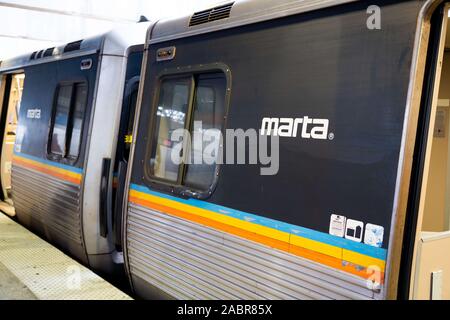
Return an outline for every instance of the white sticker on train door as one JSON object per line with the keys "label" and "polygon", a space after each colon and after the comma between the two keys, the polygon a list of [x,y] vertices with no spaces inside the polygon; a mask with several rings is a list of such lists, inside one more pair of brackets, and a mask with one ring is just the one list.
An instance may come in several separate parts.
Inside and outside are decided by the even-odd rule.
{"label": "white sticker on train door", "polygon": [[329,234],[339,237],[343,237],[345,232],[346,218],[346,217],[339,215],[332,214],[330,218]]}
{"label": "white sticker on train door", "polygon": [[368,223],[366,226],[365,230],[364,243],[373,246],[378,247],[382,247],[383,241],[384,232],[384,228],[381,226],[375,225]]}
{"label": "white sticker on train door", "polygon": [[346,224],[345,237],[347,239],[357,242],[361,242],[363,237],[363,233],[364,223],[360,221],[349,219],[348,219]]}

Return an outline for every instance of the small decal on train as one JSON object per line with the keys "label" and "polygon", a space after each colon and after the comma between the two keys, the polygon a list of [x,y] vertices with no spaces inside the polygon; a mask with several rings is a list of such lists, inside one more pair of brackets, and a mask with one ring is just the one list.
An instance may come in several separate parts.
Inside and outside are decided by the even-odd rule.
{"label": "small decal on train", "polygon": [[346,222],[346,217],[340,215],[332,214],[330,220],[329,233],[332,235],[339,237],[344,237]]}
{"label": "small decal on train", "polygon": [[384,228],[381,226],[368,223],[365,228],[364,243],[373,246],[378,247],[382,247],[383,241],[384,232]]}
{"label": "small decal on train", "polygon": [[364,227],[364,223],[360,221],[349,219],[348,219],[346,224],[345,233],[345,238],[356,242],[362,242]]}
{"label": "small decal on train", "polygon": [[41,109],[28,109],[27,112],[27,118],[32,119],[40,119],[41,117]]}
{"label": "small decal on train", "polygon": [[132,140],[132,135],[125,135],[125,139],[124,140],[126,144],[131,144],[133,139]]}
{"label": "small decal on train", "polygon": [[372,246],[376,247],[381,248],[383,244],[384,231],[384,227],[376,225],[369,223],[365,224],[361,221],[351,219],[347,219],[345,216],[333,214],[330,217],[329,234],[335,236],[342,238],[343,237],[352,241],[363,243]]}
{"label": "small decal on train", "polygon": [[304,139],[330,140],[334,140],[334,133],[329,133],[329,119],[316,119],[306,116],[299,118],[271,118],[267,117],[263,118],[260,131],[261,135],[268,135],[283,137],[295,137],[299,136]]}

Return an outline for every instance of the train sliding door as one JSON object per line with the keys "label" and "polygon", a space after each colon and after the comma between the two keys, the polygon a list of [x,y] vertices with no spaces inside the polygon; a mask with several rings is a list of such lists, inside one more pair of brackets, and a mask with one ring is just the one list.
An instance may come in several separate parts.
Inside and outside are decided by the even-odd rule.
{"label": "train sliding door", "polygon": [[134,124],[136,104],[137,102],[140,79],[141,67],[143,56],[143,46],[138,46],[131,49],[127,63],[126,79],[120,123],[114,168],[113,197],[113,218],[112,222],[113,232],[113,238],[117,251],[122,252],[122,215],[123,199],[125,187],[125,183],[128,167],[131,144],[132,144],[132,135]]}
{"label": "train sliding door", "polygon": [[114,201],[113,224],[113,236],[116,247],[118,251],[122,251],[122,216],[123,196],[125,188],[125,181],[128,167],[128,163],[132,138],[133,125],[139,85],[139,76],[136,76],[129,81],[125,91],[123,106],[120,124],[119,138],[117,148],[115,167],[115,171],[113,197]]}
{"label": "train sliding door", "polygon": [[399,297],[404,298],[424,300],[433,300],[450,299],[450,144],[450,36],[449,5],[442,10],[437,10],[432,19],[432,25],[425,77],[425,83],[418,129],[415,154],[416,162],[413,169],[413,176],[410,200],[405,230],[405,249],[403,255],[401,275]]}
{"label": "train sliding door", "polygon": [[14,73],[16,74],[5,75],[2,80],[3,101],[0,122],[0,134],[2,143],[1,148],[0,171],[0,176],[1,190],[0,197],[2,201],[0,204],[0,209],[4,212],[11,216],[15,216],[15,212],[11,198],[11,171],[14,146],[18,122],[18,118],[22,97],[25,75],[24,73]]}

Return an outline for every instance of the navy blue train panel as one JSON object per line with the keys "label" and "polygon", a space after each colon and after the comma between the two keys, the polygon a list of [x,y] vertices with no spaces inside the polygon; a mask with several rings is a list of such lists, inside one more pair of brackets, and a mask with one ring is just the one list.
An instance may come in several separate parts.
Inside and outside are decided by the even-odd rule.
{"label": "navy blue train panel", "polygon": [[[57,89],[60,84],[71,82],[86,82],[88,86],[88,98],[87,98],[83,124],[82,142],[79,156],[75,162],[69,165],[79,168],[83,168],[86,139],[89,127],[89,122],[96,81],[98,56],[96,55],[90,55],[27,67],[25,70],[26,81],[24,88],[19,116],[20,120],[16,145],[16,150],[31,156],[43,159],[48,159],[48,154],[47,145],[48,141],[54,103]],[[81,70],[81,62],[88,59],[92,59],[92,67],[87,70]],[[39,110],[40,114],[39,118],[30,114],[28,110]]]}
{"label": "navy blue train panel", "polygon": [[[417,19],[423,1],[362,1],[355,3],[242,27],[151,45],[139,128],[131,183],[152,188],[143,177],[146,151],[153,98],[156,93],[158,75],[164,70],[174,70],[178,67],[223,63],[230,67],[232,78],[231,99],[226,128],[260,129],[264,118],[325,119],[330,122],[325,139],[315,139],[301,136],[301,125],[297,137],[280,137],[280,155],[279,172],[272,176],[260,176],[260,167],[255,165],[223,165],[220,170],[218,186],[207,202],[212,203],[329,234],[331,214],[342,215],[358,223],[375,225],[384,229],[384,237],[375,245],[387,249],[407,96]],[[382,30],[369,30],[366,25],[368,5],[378,4],[382,11]],[[176,58],[170,61],[156,62],[156,49],[176,46]],[[362,243],[362,232],[357,236]]]}
{"label": "navy blue train panel", "polygon": [[[47,143],[48,132],[55,91],[58,83],[57,70],[57,62],[41,65],[26,67],[24,86],[19,117],[19,123],[15,145],[15,151],[28,154],[45,159],[46,157],[46,148],[42,146]],[[31,117],[27,116],[28,110],[36,111],[35,115]]]}

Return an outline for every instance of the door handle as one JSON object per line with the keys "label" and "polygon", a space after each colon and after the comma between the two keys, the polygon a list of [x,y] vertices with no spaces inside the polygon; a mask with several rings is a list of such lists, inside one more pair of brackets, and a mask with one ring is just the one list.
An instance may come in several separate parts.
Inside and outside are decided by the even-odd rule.
{"label": "door handle", "polygon": [[107,228],[108,218],[108,208],[109,184],[110,186],[109,179],[110,174],[111,158],[103,158],[102,165],[101,177],[100,188],[100,207],[99,205],[100,213],[99,219],[100,221],[100,235],[105,238],[106,238],[108,232]]}
{"label": "door handle", "polygon": [[121,247],[122,243],[122,221],[123,211],[122,213],[123,206],[123,202],[127,170],[128,162],[121,160],[118,165],[118,170],[116,195],[115,204],[114,215],[113,224],[114,222],[113,231],[113,236],[116,246]]}

